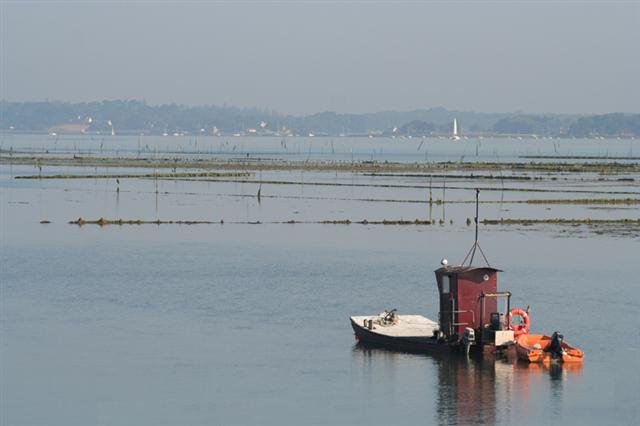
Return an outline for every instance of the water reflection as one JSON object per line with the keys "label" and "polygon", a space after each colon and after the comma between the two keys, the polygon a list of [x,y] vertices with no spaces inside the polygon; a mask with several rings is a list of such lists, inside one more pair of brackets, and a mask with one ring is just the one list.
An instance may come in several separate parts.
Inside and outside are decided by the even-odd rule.
{"label": "water reflection", "polygon": [[[435,409],[442,424],[496,423],[496,375],[510,373],[500,362],[488,361],[479,361],[457,357],[438,359],[438,383],[439,387],[437,403]],[[510,380],[499,380],[508,383]]]}
{"label": "water reflection", "polygon": [[564,386],[568,379],[573,376],[580,375],[582,371],[582,363],[575,363],[559,364],[555,363],[549,364],[523,364],[517,364],[522,374],[518,377],[522,379],[534,374],[538,374],[548,376],[548,405],[553,416],[561,416],[564,404],[563,397],[565,391]]}
{"label": "water reflection", "polygon": [[[427,411],[434,413],[439,424],[489,424],[504,423],[518,420],[518,413],[532,413],[541,400],[546,400],[551,409],[549,414],[560,415],[563,405],[564,382],[572,376],[581,372],[582,364],[568,365],[553,364],[549,365],[523,363],[511,358],[468,358],[456,355],[432,355],[401,353],[358,343],[353,348],[354,359],[361,361],[363,377],[366,385],[378,382],[382,378],[387,383],[392,383],[397,387],[401,377],[426,375],[434,377],[433,385],[437,387],[433,398],[429,394],[429,389],[424,389],[423,400],[433,401],[434,406]],[[412,372],[402,371],[413,368]]]}

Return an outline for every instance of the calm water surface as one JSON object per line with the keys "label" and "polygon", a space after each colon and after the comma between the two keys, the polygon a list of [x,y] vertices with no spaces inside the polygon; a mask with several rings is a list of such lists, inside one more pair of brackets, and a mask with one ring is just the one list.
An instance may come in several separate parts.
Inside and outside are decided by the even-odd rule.
{"label": "calm water surface", "polygon": [[[246,219],[425,217],[425,205],[370,203],[355,198],[424,198],[425,189],[383,190],[368,188],[263,187],[263,193],[290,197],[255,200],[256,184],[161,182],[159,197],[152,181],[123,180],[118,194],[112,181],[93,179],[66,181],[15,180],[12,176],[29,172],[28,167],[4,166],[0,168],[0,340],[0,425],[134,425],[463,424],[637,424],[640,389],[640,333],[635,325],[640,307],[637,266],[640,243],[639,234],[597,233],[579,229],[510,227],[482,228],[480,241],[492,264],[505,270],[499,278],[500,288],[514,292],[513,305],[531,306],[532,330],[549,333],[557,329],[587,353],[582,369],[531,368],[517,363],[443,358],[357,347],[348,320],[349,315],[372,314],[390,308],[436,318],[438,309],[433,271],[443,257],[459,263],[471,244],[472,232],[463,222],[470,205],[447,206],[446,219],[454,218],[454,225],[421,227],[306,225],[236,225],[169,226],[77,227],[65,222],[78,217]],[[587,210],[583,207],[553,206],[550,214],[581,218],[588,213],[626,217],[638,216],[637,210]],[[518,205],[489,204],[482,207],[485,216],[539,214]],[[490,200],[515,200],[523,194],[482,192]],[[472,200],[472,190],[447,190],[454,200]],[[612,190],[638,191],[635,187],[608,184]],[[334,176],[341,182],[365,177]],[[54,221],[47,226],[38,223],[43,217]],[[303,178],[328,179],[325,174]]]}
{"label": "calm water surface", "polygon": [[21,237],[9,231],[2,250],[2,425],[161,424],[393,424],[550,422],[595,424],[637,421],[639,333],[633,326],[640,305],[637,284],[632,278],[637,260],[638,241],[602,237],[572,238],[493,232],[483,236],[484,247],[493,263],[506,269],[501,278],[501,286],[514,292],[514,305],[532,305],[533,329],[549,332],[559,328],[571,342],[581,345],[588,356],[583,368],[576,371],[527,368],[516,363],[468,361],[363,349],[355,345],[347,316],[374,313],[393,306],[406,313],[438,314],[433,270],[442,255],[459,258],[470,241],[467,233],[374,227],[280,226],[149,227],[110,229],[36,225],[37,232],[28,231]]}
{"label": "calm water surface", "polygon": [[[417,162],[428,161],[524,161],[523,156],[589,156],[618,157],[617,161],[640,156],[640,139],[602,139],[469,138],[453,143],[447,138],[416,138],[406,139],[382,137],[375,138],[359,137],[300,137],[284,138],[278,137],[144,136],[62,135],[55,136],[39,135],[0,135],[0,149],[8,151],[18,151],[64,155],[75,154],[101,156],[154,157],[159,154],[190,158],[207,158],[213,155],[219,158],[253,158],[288,160],[373,161]],[[557,161],[552,158],[543,161]],[[595,159],[591,161],[607,161]]]}

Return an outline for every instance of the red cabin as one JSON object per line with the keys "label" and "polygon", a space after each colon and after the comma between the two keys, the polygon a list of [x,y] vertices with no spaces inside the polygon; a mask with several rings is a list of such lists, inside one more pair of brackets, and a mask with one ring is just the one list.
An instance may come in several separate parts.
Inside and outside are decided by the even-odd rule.
{"label": "red cabin", "polygon": [[497,273],[502,271],[491,267],[461,266],[449,266],[445,265],[435,271],[440,299],[440,310],[439,315],[440,329],[448,341],[453,342],[458,341],[464,334],[466,327],[472,328],[481,340],[486,328],[500,329],[503,319],[498,311],[498,297],[511,295],[507,292],[498,293],[497,284]]}

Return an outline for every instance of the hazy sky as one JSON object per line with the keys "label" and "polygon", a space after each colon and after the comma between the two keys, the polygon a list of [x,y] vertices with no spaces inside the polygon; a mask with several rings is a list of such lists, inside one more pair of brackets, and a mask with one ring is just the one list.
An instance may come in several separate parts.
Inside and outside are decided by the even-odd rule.
{"label": "hazy sky", "polygon": [[1,1],[1,97],[8,100],[45,100],[83,101],[109,99],[145,99],[149,103],[206,104],[269,107],[285,113],[301,114],[328,110],[342,112],[367,112],[392,109],[401,110],[439,106],[457,110],[596,113],[617,111],[640,112],[640,0],[616,2],[555,1],[505,2],[498,1],[432,2],[409,1],[217,2],[172,2],[10,1]]}

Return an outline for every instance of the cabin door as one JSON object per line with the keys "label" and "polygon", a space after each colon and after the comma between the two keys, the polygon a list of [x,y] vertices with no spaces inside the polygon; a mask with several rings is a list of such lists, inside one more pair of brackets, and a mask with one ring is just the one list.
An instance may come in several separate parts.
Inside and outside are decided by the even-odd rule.
{"label": "cabin door", "polygon": [[454,300],[452,285],[452,276],[444,274],[440,278],[440,324],[441,330],[448,338],[454,334],[455,334],[454,325],[455,321],[454,316],[454,312],[456,308],[454,305]]}

